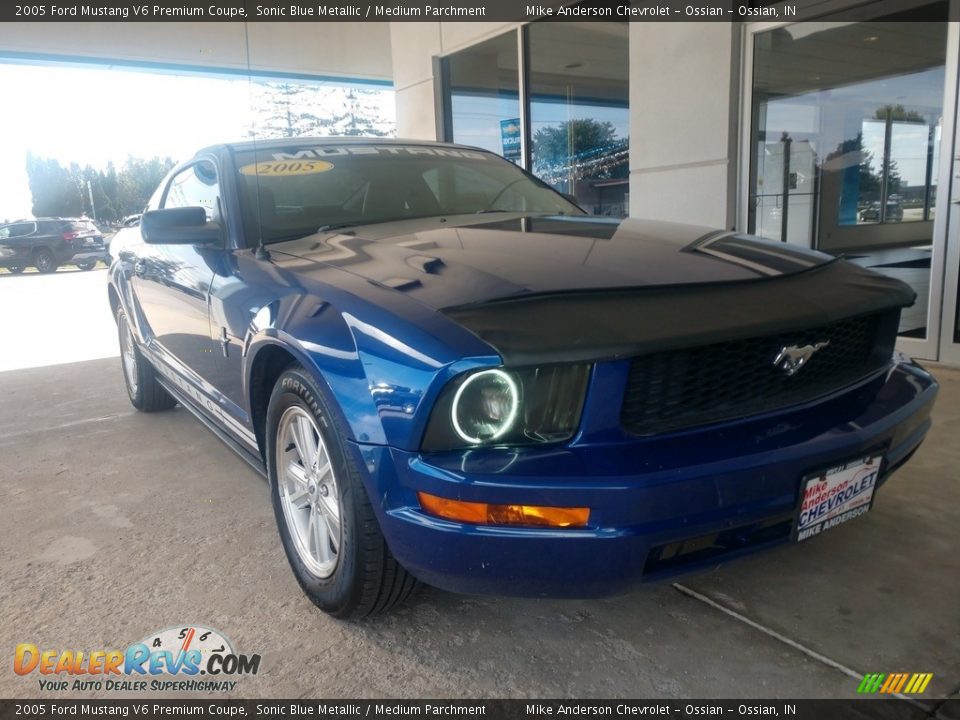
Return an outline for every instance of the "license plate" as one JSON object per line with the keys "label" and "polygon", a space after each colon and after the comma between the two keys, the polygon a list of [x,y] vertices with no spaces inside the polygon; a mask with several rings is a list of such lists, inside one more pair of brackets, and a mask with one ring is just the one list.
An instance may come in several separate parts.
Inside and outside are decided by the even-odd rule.
{"label": "license plate", "polygon": [[857,459],[805,477],[802,482],[800,508],[794,532],[795,539],[800,542],[862,515],[870,510],[882,462],[882,456],[876,455]]}

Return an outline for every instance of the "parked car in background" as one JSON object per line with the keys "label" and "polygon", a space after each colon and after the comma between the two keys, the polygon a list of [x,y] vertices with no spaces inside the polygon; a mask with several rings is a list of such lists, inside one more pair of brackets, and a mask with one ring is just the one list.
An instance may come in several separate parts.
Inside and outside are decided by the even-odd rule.
{"label": "parked car in background", "polygon": [[125,217],[121,220],[120,225],[125,228],[131,227],[135,227],[140,224],[141,215],[140,213],[136,213]]}
{"label": "parked car in background", "polygon": [[99,260],[109,264],[109,246],[104,237],[93,221],[86,219],[72,219],[68,221],[69,227],[66,234],[70,236],[76,252],[69,262],[84,270],[91,270]]}
{"label": "parked car in background", "polygon": [[805,541],[868,512],[878,488],[911,456],[926,435],[938,386],[930,374],[894,349],[901,310],[916,298],[907,284],[824,254],[725,231],[662,222],[591,217],[541,181],[493,153],[464,146],[384,139],[300,138],[210,147],[169,172],[111,267],[108,297],[119,328],[123,380],[134,408],[154,412],[181,404],[268,479],[275,517],[288,562],[307,597],[331,615],[356,618],[387,609],[408,595],[419,580],[454,592],[596,597],[785,543]]}
{"label": "parked car in background", "polygon": [[84,218],[77,219],[65,218],[38,218],[0,225],[0,266],[18,274],[28,267],[35,267],[40,273],[53,273],[63,264],[73,264],[83,270],[91,270],[98,261],[108,257],[103,235],[92,221]]}
{"label": "parked car in background", "polygon": [[[898,197],[891,196],[887,201],[885,211],[885,222],[902,222],[904,215],[904,208]],[[874,201],[859,212],[859,220],[863,223],[875,223],[880,221],[880,215],[881,205],[879,201]]]}

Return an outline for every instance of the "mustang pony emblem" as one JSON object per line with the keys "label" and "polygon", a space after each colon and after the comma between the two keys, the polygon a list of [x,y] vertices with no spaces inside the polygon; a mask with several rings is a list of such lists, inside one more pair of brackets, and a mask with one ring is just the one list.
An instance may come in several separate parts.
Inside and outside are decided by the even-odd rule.
{"label": "mustang pony emblem", "polygon": [[773,365],[784,371],[789,377],[795,374],[804,366],[805,366],[814,353],[830,344],[830,341],[823,341],[811,345],[799,346],[783,346],[774,360]]}

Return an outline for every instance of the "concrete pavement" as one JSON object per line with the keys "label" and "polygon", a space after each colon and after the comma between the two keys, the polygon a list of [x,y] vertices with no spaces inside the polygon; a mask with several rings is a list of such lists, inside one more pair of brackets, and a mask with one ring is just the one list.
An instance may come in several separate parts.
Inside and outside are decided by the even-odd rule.
{"label": "concrete pavement", "polygon": [[0,269],[0,329],[0,371],[49,365],[116,356],[119,352],[116,330],[107,299],[107,271],[99,264],[96,269],[85,272],[68,265],[46,276],[30,271],[18,276]]}

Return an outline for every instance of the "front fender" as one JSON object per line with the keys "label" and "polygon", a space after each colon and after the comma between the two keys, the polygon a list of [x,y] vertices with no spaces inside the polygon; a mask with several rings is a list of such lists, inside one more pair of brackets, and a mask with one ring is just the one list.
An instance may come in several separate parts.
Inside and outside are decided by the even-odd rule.
{"label": "front fender", "polygon": [[129,279],[129,269],[121,261],[114,261],[108,270],[108,300],[111,290],[115,293],[118,303],[123,310],[133,331],[136,341],[141,345],[145,344],[147,336],[145,331],[146,323],[133,294]]}
{"label": "front fender", "polygon": [[254,369],[257,365],[260,354],[271,348],[280,348],[291,356],[314,376],[329,408],[338,415],[341,427],[346,427],[350,440],[380,444],[387,444],[385,433],[379,418],[355,347],[351,349],[303,341],[288,331],[274,327],[260,328],[251,336],[244,363],[245,391],[253,407],[253,395],[263,389],[253,386]]}
{"label": "front fender", "polygon": [[260,309],[252,321],[244,356],[245,389],[253,407],[253,395],[261,389],[253,387],[259,354],[272,347],[280,347],[314,374],[329,406],[336,411],[351,440],[362,443],[416,449],[436,396],[449,379],[462,372],[481,366],[500,365],[501,359],[495,354],[459,358],[435,338],[384,313],[364,319],[311,296],[300,295],[281,299]]}

